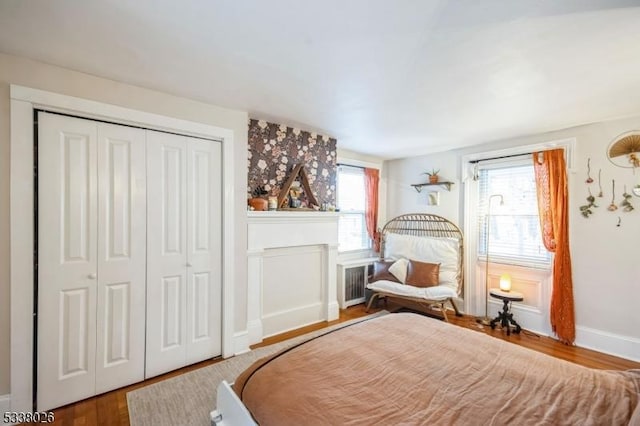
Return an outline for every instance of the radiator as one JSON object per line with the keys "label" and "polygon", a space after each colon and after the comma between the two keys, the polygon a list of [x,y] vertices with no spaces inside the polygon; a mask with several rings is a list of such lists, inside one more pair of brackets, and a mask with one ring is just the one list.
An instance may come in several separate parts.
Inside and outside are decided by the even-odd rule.
{"label": "radiator", "polygon": [[338,264],[338,298],[339,304],[342,309],[365,301],[365,289],[367,282],[367,277],[370,272],[371,262],[367,260],[363,260],[360,262],[350,262],[346,264]]}

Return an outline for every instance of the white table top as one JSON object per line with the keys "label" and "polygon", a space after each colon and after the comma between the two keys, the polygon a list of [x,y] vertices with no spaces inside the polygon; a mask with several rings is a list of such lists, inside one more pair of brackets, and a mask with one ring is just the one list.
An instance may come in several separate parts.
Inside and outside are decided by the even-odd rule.
{"label": "white table top", "polygon": [[498,288],[491,288],[489,294],[494,297],[505,300],[516,301],[523,301],[523,294],[518,292],[512,291],[507,292],[503,291]]}

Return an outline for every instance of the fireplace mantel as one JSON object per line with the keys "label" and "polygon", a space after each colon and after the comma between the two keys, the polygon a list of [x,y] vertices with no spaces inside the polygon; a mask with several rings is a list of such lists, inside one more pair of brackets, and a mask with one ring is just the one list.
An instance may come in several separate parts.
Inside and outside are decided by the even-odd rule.
{"label": "fireplace mantel", "polygon": [[248,216],[248,334],[249,344],[259,343],[265,337],[316,322],[335,320],[339,315],[336,287],[336,264],[338,240],[338,213],[332,212],[298,211],[275,211],[261,212],[249,211]]}

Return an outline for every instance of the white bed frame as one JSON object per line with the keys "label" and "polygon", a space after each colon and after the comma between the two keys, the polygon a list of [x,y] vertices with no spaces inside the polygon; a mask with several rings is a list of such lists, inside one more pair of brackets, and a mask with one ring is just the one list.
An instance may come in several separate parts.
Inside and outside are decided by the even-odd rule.
{"label": "white bed frame", "polygon": [[233,390],[227,381],[222,381],[217,388],[217,394],[216,409],[210,413],[211,423],[212,426],[257,426],[251,415],[245,406]]}

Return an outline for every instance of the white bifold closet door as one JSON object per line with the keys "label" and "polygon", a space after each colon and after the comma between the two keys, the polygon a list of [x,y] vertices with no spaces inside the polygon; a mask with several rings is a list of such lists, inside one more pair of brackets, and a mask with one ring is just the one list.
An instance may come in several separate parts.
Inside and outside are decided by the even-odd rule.
{"label": "white bifold closet door", "polygon": [[147,131],[147,205],[148,209],[147,226],[147,319],[146,378],[222,354],[221,353],[221,143],[159,132]]}
{"label": "white bifold closet door", "polygon": [[144,378],[145,318],[146,215],[145,130],[137,129],[47,113],[39,113],[38,126],[38,251],[37,408],[43,411],[138,381]]}

